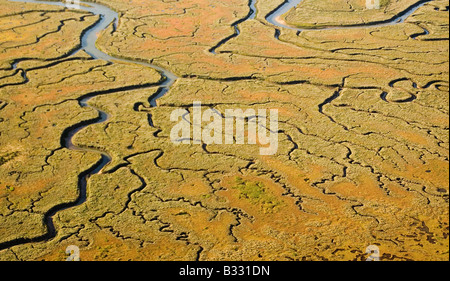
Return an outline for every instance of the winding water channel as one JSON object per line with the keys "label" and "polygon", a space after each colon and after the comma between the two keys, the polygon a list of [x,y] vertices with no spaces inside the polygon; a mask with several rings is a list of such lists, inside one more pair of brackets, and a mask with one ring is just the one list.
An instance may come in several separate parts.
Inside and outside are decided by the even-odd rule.
{"label": "winding water channel", "polygon": [[345,29],[367,27],[380,27],[393,25],[397,24],[402,23],[418,9],[427,3],[434,0],[422,0],[404,10],[390,19],[362,24],[358,24],[341,26],[321,26],[305,28],[301,28],[289,25],[283,20],[282,21],[282,16],[288,12],[292,9],[298,6],[303,0],[287,0],[266,16],[266,20],[270,23],[278,27],[296,30],[300,32],[307,30],[322,30]]}
{"label": "winding water channel", "polygon": [[[111,157],[104,152],[80,147],[73,144],[72,139],[79,131],[89,126],[105,122],[109,120],[110,116],[106,113],[97,108],[93,108],[99,112],[99,118],[78,124],[66,130],[61,138],[61,146],[68,149],[86,152],[95,152],[102,156],[100,161],[79,176],[79,197],[75,202],[67,204],[62,204],[54,207],[46,214],[44,218],[48,231],[45,235],[31,239],[20,239],[0,244],[0,250],[27,243],[48,241],[56,237],[57,231],[54,225],[53,218],[58,212],[81,205],[87,200],[87,182],[90,176],[101,173],[104,168],[111,162]],[[100,20],[83,34],[81,40],[81,48],[68,55],[68,57],[79,51],[83,50],[95,59],[101,59],[111,63],[120,62],[137,64],[155,69],[163,76],[164,80],[158,85],[159,89],[156,94],[152,97],[151,105],[156,106],[156,100],[166,94],[178,77],[166,69],[148,63],[118,58],[113,57],[103,52],[96,47],[97,38],[99,33],[107,28],[112,24],[115,30],[119,24],[119,17],[118,13],[107,7],[97,3],[85,2],[81,2],[80,9],[100,16]],[[298,5],[302,0],[288,0],[265,17],[267,21],[278,27],[298,30],[300,32],[306,30],[286,25],[280,18],[284,14],[292,8]],[[240,34],[239,24],[256,17],[257,10],[255,5],[257,0],[249,0],[249,6],[250,10],[248,15],[244,18],[237,21],[232,25],[235,29],[235,33],[221,41],[215,46],[210,49],[211,53],[216,54],[215,50],[219,47]],[[396,24],[403,21],[425,3],[432,0],[423,1],[407,10],[393,19],[386,22],[376,23],[364,26],[380,26]],[[78,99],[79,103],[81,107],[93,107],[89,105],[89,100],[99,95],[107,94],[108,92],[104,92],[92,93]],[[62,6],[67,5],[62,2],[27,0],[9,0],[15,2],[23,2],[44,4]],[[345,27],[325,27],[320,29],[353,28],[362,26]]]}

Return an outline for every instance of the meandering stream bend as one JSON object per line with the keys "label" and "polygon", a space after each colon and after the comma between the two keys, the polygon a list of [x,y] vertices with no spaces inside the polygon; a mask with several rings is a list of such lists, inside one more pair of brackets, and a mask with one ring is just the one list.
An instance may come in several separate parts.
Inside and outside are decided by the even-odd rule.
{"label": "meandering stream bend", "polygon": [[298,6],[303,0],[287,0],[266,16],[266,20],[270,23],[278,27],[296,30],[300,32],[308,30],[322,30],[345,29],[355,28],[370,27],[381,27],[393,25],[397,24],[402,23],[416,11],[421,7],[427,3],[434,0],[422,0],[411,6],[407,8],[403,11],[390,19],[362,24],[357,24],[341,26],[321,26],[305,28],[301,28],[289,25],[283,21],[281,17],[292,9]]}
{"label": "meandering stream bend", "polygon": [[[324,30],[345,29],[369,27],[380,27],[393,25],[402,23],[418,9],[427,3],[434,0],[422,0],[406,9],[402,12],[390,19],[384,21],[374,22],[363,24],[358,24],[342,26],[321,26],[305,28],[301,28],[289,25],[280,18],[292,9],[298,6],[303,0],[286,0],[284,2],[265,17],[266,21],[277,27],[295,30],[299,33],[308,30]],[[232,39],[238,36],[241,32],[239,28],[240,24],[248,20],[255,19],[257,14],[256,4],[257,0],[249,0],[249,12],[247,16],[235,22],[231,25],[235,30],[233,34],[220,41],[213,47],[209,49],[209,52],[213,54],[217,54],[216,50]],[[275,38],[278,39],[281,34],[280,29],[276,29]],[[425,28],[424,32],[415,36],[425,35],[429,33]]]}
{"label": "meandering stream bend", "polygon": [[[81,205],[87,200],[87,182],[90,176],[100,173],[111,161],[111,157],[104,152],[95,150],[78,147],[72,143],[72,138],[80,131],[89,126],[105,122],[109,119],[109,115],[95,107],[99,114],[98,118],[81,123],[67,129],[64,133],[61,139],[61,143],[62,147],[72,150],[97,153],[102,156],[100,161],[79,176],[79,197],[75,202],[71,203],[58,205],[54,207],[45,214],[44,219],[48,231],[45,235],[31,239],[23,238],[0,244],[0,250],[6,249],[14,246],[29,243],[48,241],[56,237],[57,233],[54,225],[53,218],[58,212]],[[156,106],[156,100],[166,94],[178,77],[169,71],[153,64],[113,57],[103,52],[96,47],[97,35],[112,24],[115,31],[119,23],[119,17],[118,13],[105,6],[97,3],[85,2],[81,2],[80,9],[100,16],[100,20],[83,34],[81,38],[81,47],[71,54],[66,55],[69,57],[82,49],[95,59],[101,59],[112,63],[117,62],[121,62],[137,64],[157,70],[163,76],[164,81],[158,85],[159,89],[156,95],[152,96],[151,105]],[[302,29],[290,26],[284,23],[280,20],[281,16],[300,3],[303,0],[287,0],[279,7],[267,15],[266,20],[275,26],[283,28],[294,29],[300,32],[307,29]],[[337,27],[324,27],[319,29],[331,29],[360,28],[364,26],[382,26],[396,24],[402,22],[424,4],[433,0],[426,0],[419,3],[408,9],[391,20],[372,24],[364,25]],[[236,22],[232,25],[235,29],[235,33],[226,38],[210,49],[211,54],[216,54],[215,50],[233,38],[241,34],[238,25],[248,20],[255,18],[257,11],[255,5],[257,0],[249,0],[249,4],[250,12],[246,17]],[[93,107],[88,104],[89,100],[96,96],[106,94],[101,92],[94,94],[89,94],[79,99],[78,100],[81,107]],[[16,2],[23,2],[63,6],[67,6],[63,2],[28,0],[9,0]],[[278,35],[281,32],[277,30]]]}

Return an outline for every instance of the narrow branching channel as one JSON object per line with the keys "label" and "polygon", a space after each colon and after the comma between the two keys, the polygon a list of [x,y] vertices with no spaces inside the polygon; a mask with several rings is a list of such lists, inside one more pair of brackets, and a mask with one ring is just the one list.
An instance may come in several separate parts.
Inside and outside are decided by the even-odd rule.
{"label": "narrow branching channel", "polygon": [[[110,117],[108,113],[90,105],[89,101],[97,96],[137,89],[152,87],[159,87],[158,91],[151,97],[150,106],[156,106],[156,100],[167,93],[178,77],[167,70],[149,63],[113,57],[103,52],[96,47],[97,35],[112,25],[114,30],[118,29],[119,14],[105,6],[95,3],[82,3],[79,9],[101,16],[97,23],[81,34],[81,47],[67,55],[71,56],[82,50],[89,54],[92,58],[104,60],[112,64],[118,62],[131,63],[153,68],[161,74],[162,78],[159,84],[150,84],[126,87],[105,91],[93,92],[77,99],[80,107],[95,109],[98,113],[98,117],[75,125],[66,129],[61,137],[61,147],[72,150],[99,154],[101,159],[79,175],[78,182],[79,195],[76,201],[57,205],[50,209],[44,216],[44,222],[47,228],[47,233],[39,237],[31,238],[21,238],[0,244],[0,250],[23,244],[49,241],[56,237],[58,231],[54,224],[54,217],[59,212],[85,204],[88,196],[87,189],[89,178],[93,175],[101,173],[111,161],[111,157],[103,151],[80,147],[72,142],[73,137],[82,130],[95,124],[100,124],[108,121]],[[265,19],[276,27],[275,37],[279,39],[282,28],[297,30],[299,33],[306,29],[290,26],[281,20],[282,15],[300,3],[303,0],[288,0],[267,15]],[[410,7],[390,20],[362,25],[309,28],[324,30],[381,26],[397,24],[403,22],[420,7],[433,0],[423,0]],[[257,12],[255,5],[257,0],[249,0],[249,13],[243,18],[235,22],[231,26],[234,30],[233,34],[225,38],[209,49],[209,53],[216,54],[216,50],[241,33],[239,25],[248,20],[255,19]],[[338,98],[342,89],[345,86],[343,82],[342,87],[318,106],[319,113],[324,114],[324,108]],[[29,0],[10,0],[12,1],[64,6],[63,2]],[[237,223],[231,226],[229,233],[233,234],[233,228],[241,225],[238,219]],[[244,77],[228,81],[251,79],[253,77]],[[422,33],[414,35],[415,37],[429,33],[426,29]],[[387,94],[382,93],[381,97],[385,102]],[[197,260],[204,248],[199,248]],[[358,213],[355,209],[362,205],[357,204],[352,207]],[[149,124],[153,125],[153,120],[149,119]],[[316,182],[316,187],[324,182]],[[330,120],[334,122],[333,118],[327,115]],[[342,174],[346,175],[346,167]],[[13,70],[18,65],[16,61]],[[25,73],[23,79],[27,81]],[[299,148],[296,143],[294,149]],[[145,182],[141,179],[144,187]],[[298,83],[294,81],[290,84]],[[411,99],[416,98],[412,95]]]}
{"label": "narrow branching channel", "polygon": [[[353,28],[370,27],[380,27],[394,25],[402,23],[418,9],[427,3],[434,0],[422,0],[411,6],[389,19],[385,20],[368,22],[369,23],[355,24],[344,25],[330,26],[322,26],[320,25],[306,28],[306,27],[299,28],[288,24],[282,20],[282,16],[288,12],[293,8],[298,6],[303,0],[287,0],[271,12],[266,16],[266,20],[270,23],[278,27],[296,30],[300,32],[307,30],[322,30],[345,29]],[[429,31],[424,31],[425,33]]]}

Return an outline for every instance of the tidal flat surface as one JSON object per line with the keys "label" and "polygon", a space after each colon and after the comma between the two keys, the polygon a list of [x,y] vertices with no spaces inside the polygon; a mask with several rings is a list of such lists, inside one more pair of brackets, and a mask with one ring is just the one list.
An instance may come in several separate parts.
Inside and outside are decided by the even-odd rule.
{"label": "tidal flat surface", "polygon": [[[65,260],[67,246],[78,246],[82,260],[367,260],[366,248],[373,244],[380,248],[380,260],[449,260],[449,0],[382,0],[381,9],[367,10],[363,0],[322,1],[244,0],[188,0],[184,1],[100,0],[83,2],[79,9],[68,9],[62,2],[20,1],[0,0],[0,182],[0,260]],[[175,144],[171,142],[171,113],[180,107],[192,112],[194,100],[223,113],[228,109],[279,109],[278,152],[274,155],[259,155],[259,145]]]}

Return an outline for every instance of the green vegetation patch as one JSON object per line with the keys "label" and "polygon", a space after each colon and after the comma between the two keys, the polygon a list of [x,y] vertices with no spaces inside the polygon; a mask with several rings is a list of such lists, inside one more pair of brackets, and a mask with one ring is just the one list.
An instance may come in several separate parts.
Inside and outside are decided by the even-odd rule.
{"label": "green vegetation patch", "polygon": [[255,182],[247,181],[239,177],[236,177],[236,185],[232,188],[240,191],[239,199],[243,198],[248,200],[255,205],[259,205],[264,213],[272,213],[276,211],[278,207],[282,206],[282,202],[279,200],[266,189],[263,183],[259,182]]}

